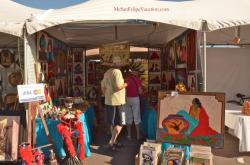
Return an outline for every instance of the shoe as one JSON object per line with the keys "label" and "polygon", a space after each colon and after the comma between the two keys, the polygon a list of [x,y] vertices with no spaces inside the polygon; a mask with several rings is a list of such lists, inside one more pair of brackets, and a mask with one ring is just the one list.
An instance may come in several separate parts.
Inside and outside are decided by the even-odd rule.
{"label": "shoe", "polygon": [[112,145],[108,144],[108,149],[115,152],[119,151],[118,147],[115,146],[115,144],[111,146]]}
{"label": "shoe", "polygon": [[117,142],[113,145],[115,145],[115,147],[119,148],[123,148],[124,146],[124,144]]}

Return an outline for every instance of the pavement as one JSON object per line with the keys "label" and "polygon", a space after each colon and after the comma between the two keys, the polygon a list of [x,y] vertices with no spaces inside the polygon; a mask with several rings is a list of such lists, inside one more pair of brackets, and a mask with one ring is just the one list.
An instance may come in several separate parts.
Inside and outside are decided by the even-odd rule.
{"label": "pavement", "polygon": [[[119,141],[123,143],[125,145],[124,148],[120,149],[119,151],[115,152],[109,150],[104,146],[107,144],[108,140],[108,136],[102,131],[100,131],[96,134],[94,142],[91,146],[92,155],[84,161],[84,164],[89,165],[134,165],[135,160],[135,156],[139,151],[140,145],[143,141],[139,142],[136,139],[128,140],[125,135],[124,130],[120,138],[119,139]],[[213,164],[216,165],[250,165],[250,152],[246,153],[239,153],[239,143],[238,139],[227,133],[225,135],[224,148],[222,149],[212,149],[214,156]]]}

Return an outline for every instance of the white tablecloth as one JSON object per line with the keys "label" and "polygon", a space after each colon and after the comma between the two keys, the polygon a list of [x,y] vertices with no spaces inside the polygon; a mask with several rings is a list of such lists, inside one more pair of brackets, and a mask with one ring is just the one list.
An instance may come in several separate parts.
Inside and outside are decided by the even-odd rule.
{"label": "white tablecloth", "polygon": [[242,115],[241,110],[242,109],[235,110],[226,110],[225,117],[225,124],[229,129],[231,134],[232,134],[238,138],[239,140],[239,151],[242,152],[250,152],[250,116],[248,116]]}

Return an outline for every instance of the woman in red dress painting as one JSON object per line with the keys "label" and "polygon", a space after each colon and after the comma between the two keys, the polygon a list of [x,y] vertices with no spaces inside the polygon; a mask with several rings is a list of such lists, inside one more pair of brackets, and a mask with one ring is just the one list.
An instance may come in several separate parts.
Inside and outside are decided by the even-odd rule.
{"label": "woman in red dress painting", "polygon": [[218,134],[218,132],[217,132],[210,127],[209,126],[209,117],[201,103],[199,99],[198,98],[194,98],[192,102],[192,106],[191,106],[189,111],[189,115],[198,121],[198,124],[196,128],[191,132],[190,136],[206,136]]}

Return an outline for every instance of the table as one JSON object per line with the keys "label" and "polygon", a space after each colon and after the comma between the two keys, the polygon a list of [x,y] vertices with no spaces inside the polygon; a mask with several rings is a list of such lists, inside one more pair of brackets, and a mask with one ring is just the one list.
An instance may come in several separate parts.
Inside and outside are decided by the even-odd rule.
{"label": "table", "polygon": [[226,110],[225,117],[225,124],[229,129],[229,133],[238,138],[239,140],[239,152],[250,152],[250,116],[243,115],[241,112],[241,109],[237,110]]}
{"label": "table", "polygon": [[[92,136],[93,123],[92,123],[95,117],[94,114],[93,109],[94,108],[90,106],[85,113],[83,113],[80,117],[80,121],[82,122],[84,134],[84,140],[85,146],[84,144],[85,150],[85,156],[87,157],[91,156],[90,149],[89,147]],[[46,121],[50,134],[51,137],[55,144],[55,148],[56,156],[60,158],[62,158],[66,156],[66,154],[63,148],[63,142],[62,138],[58,132],[57,129],[57,124],[59,124],[59,121],[57,120],[46,119]],[[36,143],[37,141],[36,147],[42,146],[43,145],[48,144],[48,140],[44,130],[43,125],[41,121],[42,120],[38,118],[37,120],[36,118]],[[44,148],[43,151],[47,159],[49,156],[49,152],[48,148]]]}

